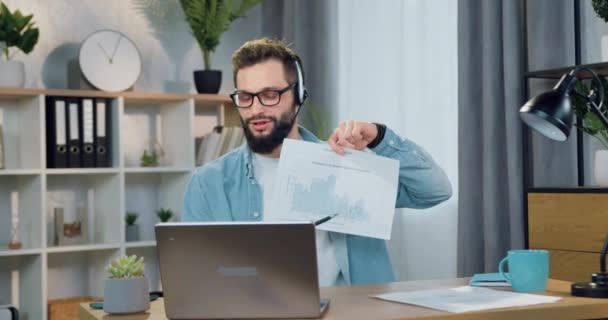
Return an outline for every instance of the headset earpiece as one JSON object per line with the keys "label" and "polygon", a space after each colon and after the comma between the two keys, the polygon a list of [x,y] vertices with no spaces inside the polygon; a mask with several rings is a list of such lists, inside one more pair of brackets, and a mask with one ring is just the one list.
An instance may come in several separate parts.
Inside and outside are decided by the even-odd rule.
{"label": "headset earpiece", "polygon": [[294,88],[294,90],[296,94],[296,101],[299,106],[302,106],[306,100],[308,96],[308,93],[304,84],[304,79],[302,70],[300,64],[297,59],[295,60],[294,61],[296,70],[297,78],[297,82]]}

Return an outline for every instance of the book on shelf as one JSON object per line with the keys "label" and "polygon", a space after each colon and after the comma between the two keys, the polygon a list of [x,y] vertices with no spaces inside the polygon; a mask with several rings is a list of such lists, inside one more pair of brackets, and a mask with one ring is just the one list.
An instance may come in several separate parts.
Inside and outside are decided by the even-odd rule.
{"label": "book on shelf", "polygon": [[201,138],[197,138],[196,157],[195,163],[198,167],[220,157],[238,147],[244,142],[245,139],[242,127],[217,126],[212,131]]}

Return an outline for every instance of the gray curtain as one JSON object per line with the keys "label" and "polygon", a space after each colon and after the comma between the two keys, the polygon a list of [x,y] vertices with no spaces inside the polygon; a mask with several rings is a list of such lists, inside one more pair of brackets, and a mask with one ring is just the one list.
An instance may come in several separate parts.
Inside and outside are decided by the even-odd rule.
{"label": "gray curtain", "polygon": [[[263,36],[283,40],[291,45],[300,55],[303,61],[303,67],[305,74],[306,86],[309,92],[309,98],[299,117],[299,124],[306,127],[322,138],[326,138],[327,134],[337,123],[337,104],[338,70],[337,66],[338,52],[338,31],[336,26],[338,5],[338,1],[316,0],[299,1],[295,0],[265,0],[262,5],[262,30]],[[325,120],[322,124],[312,121],[311,112],[317,112]]]}
{"label": "gray curtain", "polygon": [[507,0],[459,0],[458,15],[459,111],[459,171],[458,264],[458,276],[469,276],[478,272],[495,272],[499,261],[510,248],[520,248],[524,246],[524,220],[522,190],[521,124],[518,113],[522,97],[522,47],[520,27],[521,17],[519,1]]}

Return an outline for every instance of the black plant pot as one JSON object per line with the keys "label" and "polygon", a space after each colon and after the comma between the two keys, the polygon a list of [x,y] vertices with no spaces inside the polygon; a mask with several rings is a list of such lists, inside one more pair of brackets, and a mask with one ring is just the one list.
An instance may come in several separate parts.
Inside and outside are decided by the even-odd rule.
{"label": "black plant pot", "polygon": [[222,74],[220,70],[198,70],[194,72],[194,80],[196,88],[198,93],[217,94],[221,86]]}

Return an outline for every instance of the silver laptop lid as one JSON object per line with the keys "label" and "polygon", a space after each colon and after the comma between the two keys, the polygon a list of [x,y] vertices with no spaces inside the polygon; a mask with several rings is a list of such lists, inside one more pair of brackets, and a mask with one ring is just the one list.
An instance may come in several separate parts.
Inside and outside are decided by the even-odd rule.
{"label": "silver laptop lid", "polygon": [[211,222],[207,223],[180,223],[160,224],[155,227],[158,253],[166,313],[170,319],[242,318],[315,318],[320,316],[315,234],[313,223],[237,222]]}

